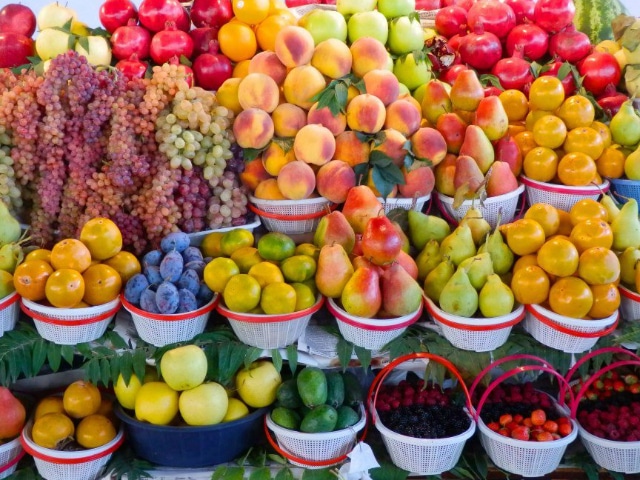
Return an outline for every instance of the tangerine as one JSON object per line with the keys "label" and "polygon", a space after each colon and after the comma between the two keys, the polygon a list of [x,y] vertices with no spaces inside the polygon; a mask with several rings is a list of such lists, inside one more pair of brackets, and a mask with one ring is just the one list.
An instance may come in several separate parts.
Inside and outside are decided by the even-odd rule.
{"label": "tangerine", "polygon": [[601,219],[593,218],[588,218],[583,220],[573,227],[570,234],[570,238],[580,253],[592,247],[603,247],[607,249],[611,248],[613,241],[613,233],[610,224]]}
{"label": "tangerine", "polygon": [[586,219],[599,219],[604,221],[608,221],[608,213],[605,207],[597,201],[591,198],[583,198],[574,203],[569,210],[571,221],[574,226]]}
{"label": "tangerine", "polygon": [[617,145],[612,145],[605,148],[602,154],[595,161],[598,174],[604,177],[615,178],[621,178],[624,174],[624,168],[626,156],[623,150]]}
{"label": "tangerine", "polygon": [[85,223],[82,228],[79,237],[80,241],[86,245],[90,252],[91,258],[99,260],[105,260],[117,254],[122,249],[123,241],[121,232],[116,223],[108,218],[100,217],[96,217]]}
{"label": "tangerine", "polygon": [[40,400],[37,405],[34,415],[35,420],[49,413],[64,413],[63,401],[61,396],[50,395]]}
{"label": "tangerine", "polygon": [[547,240],[539,249],[537,253],[537,264],[549,274],[562,277],[572,275],[577,270],[579,262],[579,254],[577,249],[570,240],[562,236],[557,236]]}
{"label": "tangerine", "polygon": [[545,242],[545,235],[544,230],[540,224],[535,220],[522,218],[511,223],[506,230],[506,238],[509,248],[517,255],[522,256],[536,252]]}
{"label": "tangerine", "polygon": [[71,440],[75,431],[75,427],[73,422],[68,416],[63,413],[48,413],[35,420],[32,428],[31,435],[33,442],[42,447],[52,449],[58,449]]}
{"label": "tangerine", "polygon": [[522,91],[515,89],[507,89],[500,93],[498,97],[504,107],[509,123],[524,120],[529,112],[528,100],[526,96]]}
{"label": "tangerine", "polygon": [[564,185],[573,186],[584,186],[596,181],[597,171],[595,162],[591,157],[584,153],[580,152],[572,152],[564,155],[558,163],[558,168],[557,175],[559,179]]}
{"label": "tangerine", "polygon": [[70,384],[65,390],[63,396],[63,404],[66,414],[73,418],[78,419],[94,414],[98,411],[101,405],[101,394],[97,387],[93,384],[82,380],[78,380]]}
{"label": "tangerine", "polygon": [[543,227],[546,237],[549,237],[557,233],[560,223],[560,217],[556,208],[552,205],[545,203],[535,203],[529,207],[525,213],[524,218],[529,218],[535,220]]}
{"label": "tangerine", "polygon": [[71,238],[67,238],[56,243],[51,250],[51,264],[55,270],[64,269],[72,269],[81,273],[91,265],[92,260],[89,248],[79,240]]}
{"label": "tangerine", "polygon": [[562,146],[565,141],[567,134],[567,129],[564,123],[559,117],[552,115],[543,115],[540,119],[536,120],[532,130],[534,139],[537,145],[540,146],[555,149]]}
{"label": "tangerine", "polygon": [[227,57],[234,62],[239,62],[251,59],[255,54],[257,50],[257,42],[255,34],[252,28],[248,25],[244,23],[236,21],[232,21],[223,25],[218,32],[218,38],[220,50]]}
{"label": "tangerine", "polygon": [[45,285],[45,291],[46,299],[54,306],[60,308],[71,308],[75,306],[83,299],[85,291],[85,286],[84,279],[81,273],[76,270],[68,268],[64,268],[54,271],[48,278]]}
{"label": "tangerine", "polygon": [[540,76],[533,81],[530,87],[529,94],[529,100],[530,108],[533,109],[553,111],[562,105],[565,98],[564,88],[561,82],[558,78],[546,75],[547,76]]}
{"label": "tangerine", "polygon": [[589,156],[593,159],[596,159],[601,156],[605,148],[604,142],[600,134],[595,129],[588,127],[578,127],[568,131],[563,147],[565,153],[580,152]]}
{"label": "tangerine", "polygon": [[109,302],[118,297],[122,286],[122,281],[120,275],[115,269],[108,265],[101,263],[89,267],[82,275],[84,280],[85,290],[82,300],[89,305],[101,305]]}
{"label": "tangerine", "polygon": [[112,441],[116,436],[116,430],[112,422],[105,415],[97,414],[93,414],[85,417],[80,421],[76,429],[75,436],[77,443],[83,447],[89,449],[100,447]]}
{"label": "tangerine", "polygon": [[542,182],[549,182],[556,176],[557,170],[557,166],[559,161],[558,156],[553,149],[545,147],[534,147],[524,156],[523,165],[523,169],[525,176],[534,180]]}
{"label": "tangerine", "polygon": [[589,99],[582,95],[573,95],[564,100],[558,109],[556,115],[561,118],[568,130],[581,127],[587,127],[593,123],[595,118],[595,110]]}
{"label": "tangerine", "polygon": [[580,278],[590,285],[601,285],[616,282],[620,275],[620,263],[618,258],[614,252],[608,248],[602,247],[591,247],[582,252],[579,259],[578,274]]}
{"label": "tangerine", "polygon": [[527,265],[514,271],[510,285],[516,301],[521,304],[542,304],[547,300],[550,287],[550,281],[549,277],[543,269],[537,265]]}
{"label": "tangerine", "polygon": [[47,262],[43,260],[28,260],[18,265],[15,270],[13,277],[14,287],[20,296],[32,301],[40,301],[46,299],[46,284],[49,277],[54,271],[52,266]]}
{"label": "tangerine", "polygon": [[549,304],[552,311],[558,314],[572,318],[585,318],[593,305],[593,295],[589,286],[585,281],[578,277],[574,276],[558,278],[549,291]]}
{"label": "tangerine", "polygon": [[127,251],[121,250],[120,252],[102,262],[102,263],[111,267],[117,271],[121,278],[122,283],[124,284],[134,275],[141,272],[141,264],[135,255]]}
{"label": "tangerine", "polygon": [[35,260],[43,260],[50,264],[51,254],[51,250],[42,248],[38,248],[31,251],[24,256],[24,261]]}
{"label": "tangerine", "polygon": [[594,285],[590,286],[593,297],[593,305],[588,314],[589,317],[597,319],[606,318],[616,313],[620,305],[621,299],[618,287],[615,283],[608,283],[610,284],[598,285]]}

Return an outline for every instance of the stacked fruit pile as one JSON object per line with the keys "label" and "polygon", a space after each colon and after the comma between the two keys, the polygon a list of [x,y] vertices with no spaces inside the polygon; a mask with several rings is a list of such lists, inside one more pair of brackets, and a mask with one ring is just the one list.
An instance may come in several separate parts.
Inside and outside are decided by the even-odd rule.
{"label": "stacked fruit pile", "polygon": [[0,221],[2,221],[2,227],[0,230],[0,299],[4,298],[15,291],[13,277],[16,267],[24,260],[24,253],[20,243],[21,229],[19,222],[11,215],[7,206],[1,199],[0,201]]}

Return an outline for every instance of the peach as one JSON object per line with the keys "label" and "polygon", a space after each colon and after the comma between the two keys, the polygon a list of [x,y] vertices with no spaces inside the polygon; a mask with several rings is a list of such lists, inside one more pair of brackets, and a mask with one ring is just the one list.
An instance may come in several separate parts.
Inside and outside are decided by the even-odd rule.
{"label": "peach", "polygon": [[250,108],[239,113],[233,122],[233,131],[236,141],[241,148],[249,148],[260,149],[266,146],[272,139],[274,132],[274,125],[270,115],[266,111],[256,108]]}
{"label": "peach", "polygon": [[298,26],[288,25],[281,29],[276,36],[275,41],[275,52],[280,61],[286,66],[290,68],[301,66],[309,63],[313,55],[315,46],[312,35],[305,29]]}
{"label": "peach", "polygon": [[361,78],[369,71],[376,69],[392,70],[393,66],[393,62],[384,44],[372,37],[361,37],[351,44],[350,50],[353,58],[352,63],[352,72],[356,75]]}
{"label": "peach", "polygon": [[416,168],[408,168],[403,167],[402,170],[405,180],[405,184],[401,184],[398,186],[400,194],[403,197],[411,198],[429,195],[433,190],[435,183],[435,177],[433,169],[429,166],[423,165]]}
{"label": "peach", "polygon": [[439,164],[444,158],[447,153],[447,143],[441,133],[436,129],[429,127],[421,127],[410,137],[412,150],[416,157],[422,160],[429,160],[432,166]]}
{"label": "peach", "polygon": [[375,142],[371,151],[380,151],[390,158],[396,166],[401,167],[404,163],[404,159],[407,154],[406,145],[407,139],[403,134],[396,130],[392,129],[385,129],[382,133],[384,136],[384,140],[380,142],[376,146]]}
{"label": "peach", "polygon": [[350,189],[356,185],[356,179],[355,172],[347,162],[340,160],[332,160],[320,167],[316,175],[316,180],[318,193],[332,202],[339,204],[344,202]]}
{"label": "peach", "polygon": [[262,152],[262,161],[265,169],[271,176],[277,176],[279,172],[284,165],[293,161],[296,159],[292,148],[290,148],[285,152],[280,143],[273,140],[268,147]]}
{"label": "peach", "polygon": [[311,65],[303,65],[290,70],[283,84],[283,89],[286,101],[307,110],[314,104],[312,98],[326,88],[326,81],[321,72]]}
{"label": "peach", "polygon": [[255,190],[254,195],[257,198],[268,200],[285,200],[287,199],[282,193],[279,189],[278,184],[276,178],[270,178],[260,182]]}
{"label": "peach", "polygon": [[325,107],[318,109],[318,104],[316,101],[309,110],[307,116],[307,124],[320,124],[329,129],[335,137],[344,131],[346,127],[346,117],[344,113],[339,112],[334,116],[329,108]]}
{"label": "peach", "polygon": [[263,73],[269,75],[275,81],[278,86],[282,86],[287,73],[287,68],[279,59],[274,51],[263,51],[256,54],[250,61],[248,69],[248,73]]}
{"label": "peach", "polygon": [[348,164],[352,167],[359,164],[367,162],[370,154],[370,144],[359,139],[356,132],[347,129],[336,137],[336,150],[333,158],[345,161]]}
{"label": "peach", "polygon": [[[351,130],[355,130],[367,133],[376,133],[381,130],[384,124],[386,116],[386,111],[383,102],[377,97],[371,94],[365,93],[357,96],[347,105],[347,124]],[[370,37],[361,37],[364,39]]]}
{"label": "peach", "polygon": [[224,81],[218,89],[216,93],[216,97],[219,103],[230,110],[237,116],[243,109],[238,99],[238,87],[242,79],[231,77]]}
{"label": "peach", "polygon": [[324,75],[332,79],[336,79],[348,74],[351,70],[352,64],[352,56],[351,51],[345,43],[335,38],[330,38],[319,43],[315,48],[311,61],[311,65],[318,69]]}
{"label": "peach", "polygon": [[281,169],[277,178],[277,185],[282,195],[291,200],[299,200],[309,198],[314,191],[316,186],[316,177],[312,168],[306,163],[302,161],[294,161],[283,166]]}
{"label": "peach", "polygon": [[255,159],[244,163],[244,171],[240,175],[240,179],[243,185],[244,185],[252,191],[255,191],[261,182],[270,178],[272,178],[265,169],[261,158],[259,157]]}
{"label": "peach", "polygon": [[413,104],[414,105],[421,111],[421,103],[409,93],[401,93],[398,98],[400,100],[406,100]]}
{"label": "peach", "polygon": [[390,70],[374,69],[365,74],[362,79],[365,85],[366,92],[379,98],[383,103],[386,106],[395,101],[399,95],[399,82],[395,75]]}
{"label": "peach", "polygon": [[238,87],[238,101],[244,110],[251,108],[258,108],[270,113],[278,106],[280,98],[278,85],[273,78],[266,74],[262,73],[250,73],[242,79]]}
{"label": "peach", "polygon": [[294,137],[301,127],[307,124],[306,119],[307,115],[304,109],[296,105],[288,103],[280,103],[272,113],[272,119],[274,123],[274,131],[276,136],[285,138],[286,137]]}
{"label": "peach", "polygon": [[332,159],[335,152],[336,144],[334,136],[329,129],[319,124],[307,124],[299,130],[295,137],[293,147],[296,159],[309,164],[320,165],[324,165]]}
{"label": "peach", "polygon": [[386,106],[386,114],[384,126],[385,129],[391,128],[396,130],[408,137],[417,131],[421,123],[421,111],[410,101],[406,99],[399,99]]}

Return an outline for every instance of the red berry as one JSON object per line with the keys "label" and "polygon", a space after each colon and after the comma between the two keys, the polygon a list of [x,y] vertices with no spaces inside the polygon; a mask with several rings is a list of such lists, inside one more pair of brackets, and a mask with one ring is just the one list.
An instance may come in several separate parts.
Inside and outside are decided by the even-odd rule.
{"label": "red berry", "polygon": [[618,391],[616,392],[621,392],[625,391],[626,387],[624,382],[621,380],[617,380],[613,381],[613,390]]}
{"label": "red berry", "polygon": [[497,432],[500,430],[500,424],[497,422],[491,422],[486,426],[491,430]]}
{"label": "red berry", "polygon": [[540,442],[549,441],[553,441],[554,439],[552,433],[547,431],[543,431],[536,434],[535,439]]}
{"label": "red berry", "polygon": [[503,414],[505,415],[501,415],[499,419],[499,423],[501,426],[505,426],[513,421],[513,419],[512,415],[508,414]]}
{"label": "red berry", "polygon": [[524,419],[523,415],[519,414],[517,414],[513,416],[513,421],[518,424],[522,423],[522,422]]}
{"label": "red berry", "polygon": [[633,374],[628,374],[624,376],[624,380],[625,384],[630,385],[632,385],[638,383],[638,379],[637,375]]}
{"label": "red berry", "polygon": [[640,393],[640,383],[633,383],[635,384],[629,385],[628,389],[630,393],[636,394]]}
{"label": "red berry", "polygon": [[525,418],[522,423],[523,425],[531,428],[533,425],[533,424],[530,417],[526,418]]}
{"label": "red berry", "polygon": [[513,439],[528,441],[530,437],[530,430],[528,427],[524,426],[519,426],[517,427],[511,431],[511,438],[515,438]]}
{"label": "red berry", "polygon": [[558,433],[563,437],[570,435],[572,431],[572,427],[571,423],[566,423],[558,425]]}
{"label": "red berry", "polygon": [[542,425],[545,423],[546,419],[546,414],[544,410],[540,409],[535,409],[531,414],[531,418],[532,424],[537,426]]}
{"label": "red berry", "polygon": [[559,427],[558,423],[552,420],[546,420],[543,425],[543,429],[548,432],[552,433],[556,433],[557,432]]}
{"label": "red berry", "polygon": [[510,437],[510,431],[506,428],[503,427],[498,430],[498,433],[503,436]]}

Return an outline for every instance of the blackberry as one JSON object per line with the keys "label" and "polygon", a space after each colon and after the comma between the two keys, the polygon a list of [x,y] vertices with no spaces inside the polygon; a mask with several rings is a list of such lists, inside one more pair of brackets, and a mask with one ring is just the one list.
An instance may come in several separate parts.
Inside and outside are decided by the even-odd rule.
{"label": "blackberry", "polygon": [[463,408],[457,405],[436,405],[432,406],[422,405],[402,406],[392,412],[381,412],[380,417],[383,424],[392,431],[404,435],[419,438],[445,438],[461,434],[469,428],[471,420],[465,412]]}

